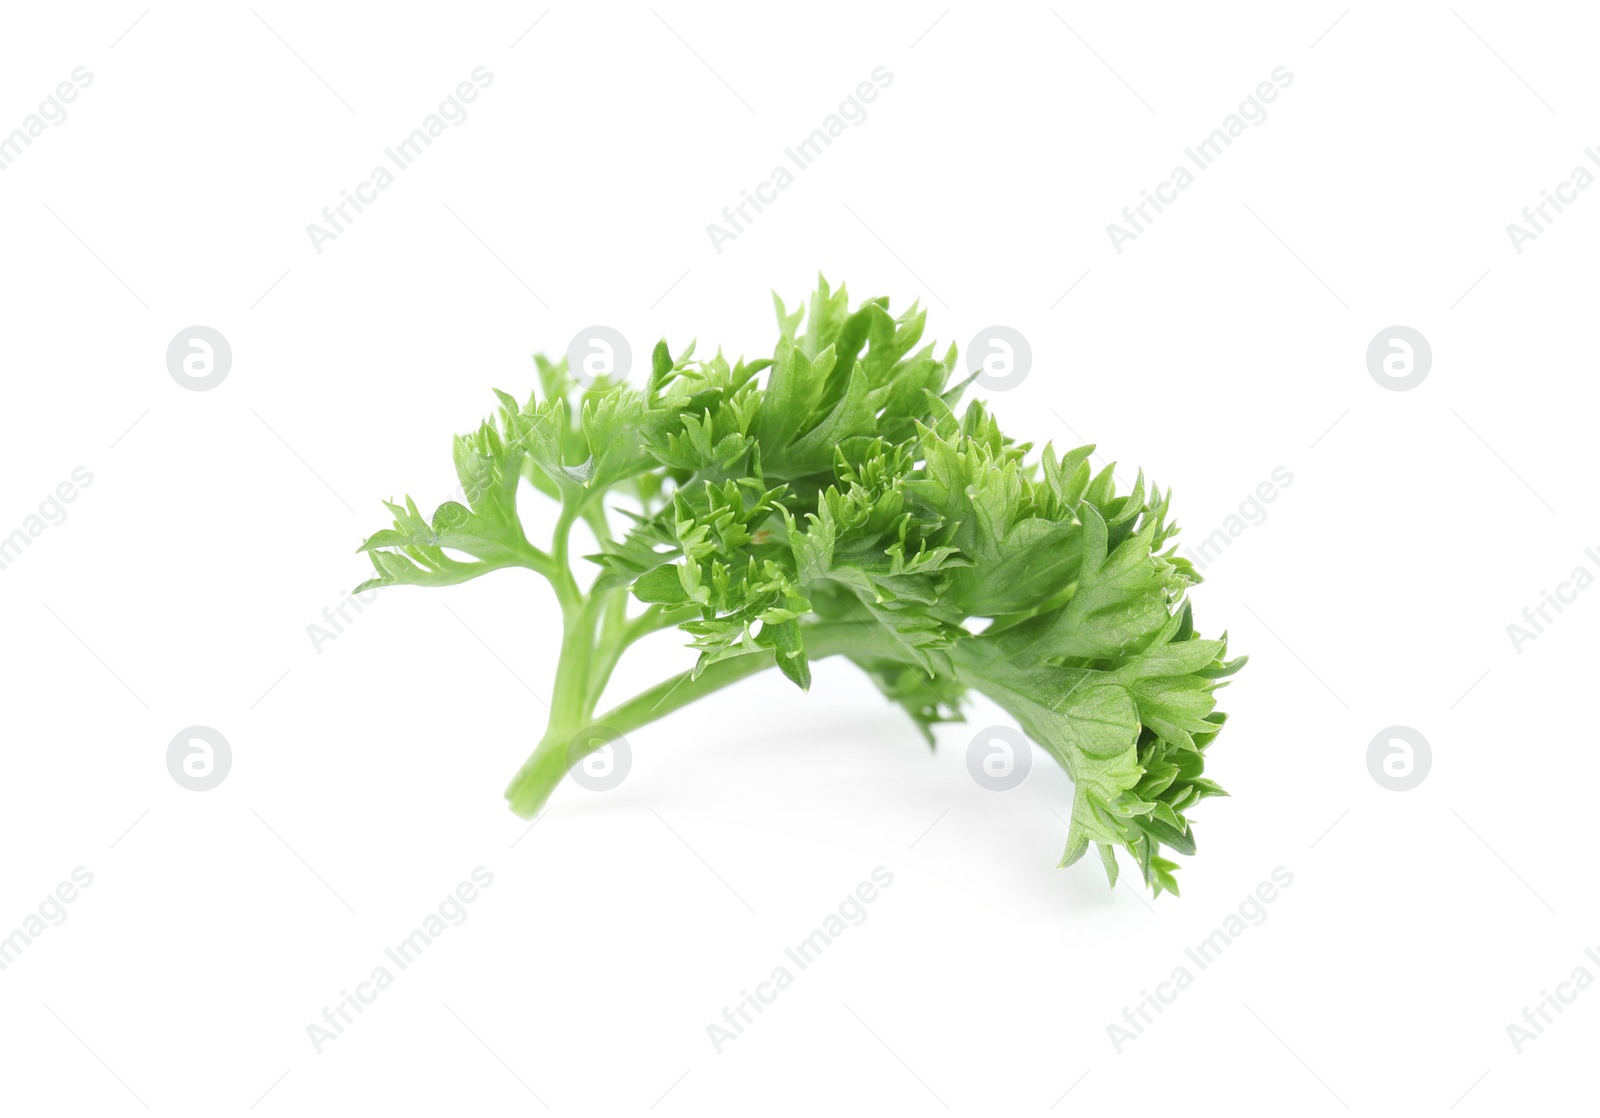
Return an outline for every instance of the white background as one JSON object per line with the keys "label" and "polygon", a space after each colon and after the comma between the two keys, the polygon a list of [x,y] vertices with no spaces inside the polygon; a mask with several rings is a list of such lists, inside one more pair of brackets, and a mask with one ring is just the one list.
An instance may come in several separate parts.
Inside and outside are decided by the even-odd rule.
{"label": "white background", "polygon": [[[1600,546],[1592,503],[1594,249],[1600,192],[1589,190],[1519,255],[1505,226],[1571,175],[1597,140],[1591,16],[1578,6],[1016,5],[345,6],[265,4],[9,6],[0,29],[0,131],[16,127],[79,65],[93,82],[0,176],[4,386],[0,534],[10,533],[80,465],[94,480],[0,577],[7,732],[0,810],[0,933],[17,926],[79,865],[94,881],[0,977],[0,1110],[16,1114],[533,1113],[1068,1113],[1175,1104],[1210,1113],[1505,1113],[1587,1098],[1600,994],[1587,991],[1518,1055],[1506,1029],[1600,945],[1592,878],[1594,591],[1516,651],[1505,629]],[[1234,795],[1204,804],[1180,899],[1107,888],[1094,859],[1057,871],[1071,786],[1043,757],[1019,790],[987,793],[966,774],[968,741],[1005,716],[980,700],[933,754],[848,664],[823,662],[807,697],[773,673],[636,732],[631,776],[608,794],[564,786],[533,831],[505,810],[500,790],[538,736],[556,645],[554,599],[520,570],[445,590],[389,590],[319,652],[307,632],[367,571],[354,546],[388,520],[379,500],[410,491],[428,511],[453,491],[448,438],[532,383],[531,351],[560,353],[578,328],[606,322],[645,353],[658,336],[759,357],[774,339],[768,290],[799,298],[821,270],[857,295],[923,300],[941,344],[1003,322],[1031,341],[1031,374],[992,402],[1013,434],[1100,453],[1172,485],[1191,547],[1282,465],[1294,481],[1205,573],[1196,619],[1253,660],[1222,699],[1232,718],[1207,768]],[[1105,229],[1280,65],[1294,75],[1270,110],[1120,255]],[[479,65],[494,76],[471,110],[319,255],[305,231]],[[495,878],[454,926],[319,1056],[306,1029],[480,865]],[[720,255],[705,231],[879,65],[894,76],[869,111]],[[705,1030],[880,865],[895,879],[854,926],[719,1055]],[[1120,1055],[1106,1031],[1281,865],[1294,883]],[[186,792],[166,772],[168,741],[196,723],[226,735],[234,767],[214,791]],[[1429,338],[1434,364],[1418,389],[1388,392],[1366,370],[1368,341],[1398,323]],[[216,390],[188,392],[166,370],[168,341],[198,323],[228,337],[233,368]],[[1389,792],[1368,775],[1368,742],[1396,723],[1425,735],[1433,768],[1415,791]],[[614,685],[619,698],[690,662],[673,633],[639,648]]]}

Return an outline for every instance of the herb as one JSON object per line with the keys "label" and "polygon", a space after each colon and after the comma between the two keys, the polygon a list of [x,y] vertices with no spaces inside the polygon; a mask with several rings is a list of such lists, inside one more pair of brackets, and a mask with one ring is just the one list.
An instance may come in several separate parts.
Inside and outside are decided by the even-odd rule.
{"label": "herb", "polygon": [[[446,502],[426,521],[412,501],[389,505],[396,521],[364,542],[378,575],[360,587],[455,584],[504,567],[527,567],[549,580],[562,611],[561,649],[546,733],[505,793],[517,815],[533,817],[572,766],[604,744],[726,686],[774,666],[803,690],[810,688],[812,660],[837,655],[856,663],[933,743],[933,725],[955,719],[969,690],[991,698],[1066,769],[1076,785],[1064,866],[1095,845],[1113,885],[1121,846],[1156,893],[1178,889],[1162,846],[1191,855],[1196,846],[1188,809],[1223,790],[1203,775],[1205,751],[1225,723],[1212,694],[1245,660],[1226,660],[1226,639],[1200,639],[1185,592],[1201,578],[1170,542],[1169,497],[1139,476],[1129,493],[1117,496],[1112,465],[1093,473],[1089,446],[1029,459],[1030,445],[1007,438],[980,401],[957,413],[956,350],[921,346],[925,311],[892,316],[883,297],[849,308],[846,293],[821,281],[806,311],[776,301],[780,335],[772,360],[695,359],[693,345],[675,357],[659,342],[643,390],[604,379],[582,386],[560,365],[536,357],[540,389],[523,405],[501,391],[499,413],[453,446],[466,503]],[[619,657],[642,636],[674,625],[690,637],[694,665],[598,715],[596,709]],[[517,511],[523,481],[560,504],[549,548],[529,542]],[[582,586],[569,557],[569,535],[580,520],[600,542],[592,581]],[[613,535],[610,513],[627,518],[626,532]]]}

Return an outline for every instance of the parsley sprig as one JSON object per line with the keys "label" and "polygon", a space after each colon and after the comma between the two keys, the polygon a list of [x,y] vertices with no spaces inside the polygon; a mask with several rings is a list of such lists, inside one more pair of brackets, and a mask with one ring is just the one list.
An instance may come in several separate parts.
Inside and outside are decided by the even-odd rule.
{"label": "parsley sprig", "polygon": [[[926,314],[915,307],[895,317],[883,297],[850,308],[845,290],[821,281],[808,306],[789,311],[775,296],[780,335],[772,358],[745,363],[656,346],[643,388],[603,379],[581,386],[562,363],[537,358],[538,388],[524,404],[501,391],[499,412],[453,446],[465,503],[448,501],[425,520],[412,500],[389,506],[395,522],[363,543],[377,574],[360,587],[455,584],[504,567],[525,567],[548,579],[561,610],[561,647],[546,732],[505,793],[518,815],[534,816],[573,765],[611,740],[772,666],[808,690],[813,660],[837,655],[857,664],[933,743],[933,725],[957,719],[971,691],[993,700],[1069,772],[1075,787],[1064,866],[1095,846],[1113,884],[1121,847],[1154,891],[1176,891],[1175,866],[1160,850],[1195,853],[1191,807],[1224,791],[1203,774],[1206,751],[1225,722],[1212,693],[1245,662],[1226,658],[1226,640],[1199,637],[1186,591],[1201,579],[1172,543],[1169,495],[1139,478],[1118,496],[1112,466],[1092,471],[1089,447],[1038,453],[1006,436],[981,401],[958,408],[957,349],[920,345]],[[617,662],[640,637],[675,625],[687,636],[694,664],[602,713],[598,707]],[[530,543],[517,510],[524,483],[560,504],[549,546]],[[579,577],[568,546],[580,521],[600,543]]]}

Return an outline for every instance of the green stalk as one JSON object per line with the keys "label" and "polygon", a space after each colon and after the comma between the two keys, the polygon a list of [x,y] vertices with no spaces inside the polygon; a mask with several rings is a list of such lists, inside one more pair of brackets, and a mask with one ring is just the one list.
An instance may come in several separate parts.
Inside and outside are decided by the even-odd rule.
{"label": "green stalk", "polygon": [[[550,726],[533,753],[507,787],[506,796],[513,811],[524,819],[535,816],[571,768],[611,741],[706,696],[777,665],[772,651],[763,651],[716,662],[695,677],[691,671],[681,672],[651,687],[594,718],[571,723],[557,717],[557,707],[553,705]],[[851,653],[881,659],[902,647],[886,640],[872,622],[820,622],[802,626],[808,659]],[[568,665],[568,647],[565,639],[557,678],[558,704],[564,678],[571,684],[581,684],[580,668]]]}
{"label": "green stalk", "polygon": [[561,510],[553,532],[550,554],[552,570],[549,578],[562,612],[563,630],[546,731],[536,751],[516,777],[506,795],[516,803],[516,790],[522,785],[537,786],[548,779],[552,788],[568,770],[551,771],[556,754],[564,751],[560,746],[583,726],[592,712],[591,681],[597,645],[596,626],[607,595],[584,596],[573,576],[568,555],[571,527],[583,513],[584,495],[582,490],[563,488]]}

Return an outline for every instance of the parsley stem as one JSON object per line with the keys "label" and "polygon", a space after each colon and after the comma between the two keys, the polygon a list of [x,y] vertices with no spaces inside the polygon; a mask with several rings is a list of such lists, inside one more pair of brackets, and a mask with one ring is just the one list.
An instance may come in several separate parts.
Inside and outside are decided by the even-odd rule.
{"label": "parsley stem", "polygon": [[[599,715],[588,719],[585,713],[572,722],[570,709],[553,704],[550,725],[541,742],[507,787],[506,796],[514,812],[525,818],[533,817],[572,767],[619,735],[626,734],[710,694],[776,666],[772,651],[765,650],[711,663],[696,677],[691,671],[679,672]],[[802,626],[807,654],[812,660],[834,655],[853,654],[881,660],[897,646],[886,641],[874,622],[828,621]],[[557,679],[558,703],[562,688],[582,681],[566,671],[570,662],[579,659],[576,650],[570,657],[565,639]],[[590,648],[583,653],[583,671],[588,671]]]}

